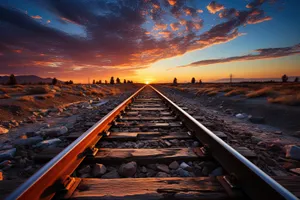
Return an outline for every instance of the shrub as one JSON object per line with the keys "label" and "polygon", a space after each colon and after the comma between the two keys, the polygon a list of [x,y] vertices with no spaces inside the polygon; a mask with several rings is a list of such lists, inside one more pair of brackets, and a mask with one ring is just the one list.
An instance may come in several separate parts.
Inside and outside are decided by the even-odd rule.
{"label": "shrub", "polygon": [[23,101],[34,102],[35,100],[36,99],[32,96],[23,96],[18,98],[19,101]]}
{"label": "shrub", "polygon": [[9,95],[5,94],[1,95],[0,94],[0,99],[9,99],[11,97]]}
{"label": "shrub", "polygon": [[39,86],[31,88],[30,87],[27,91],[27,94],[47,94],[50,90],[49,86],[45,85],[46,86]]}
{"label": "shrub", "polygon": [[9,78],[8,85],[16,85],[17,83],[16,76],[15,78],[14,74],[11,74]]}
{"label": "shrub", "polygon": [[52,98],[56,97],[55,96],[55,94],[54,93],[50,93],[45,95],[36,96],[36,98],[40,100],[44,100]]}
{"label": "shrub", "polygon": [[299,106],[300,104],[300,94],[295,94],[297,95],[289,95],[281,96],[273,98],[268,98],[268,102],[271,103],[286,104],[284,105]]}
{"label": "shrub", "polygon": [[226,95],[223,95],[229,97],[230,96],[234,96],[238,95],[245,94],[247,93],[247,89],[242,89],[236,88],[238,89],[234,89],[224,94]]}
{"label": "shrub", "polygon": [[255,91],[253,91],[247,94],[246,97],[251,98],[266,96],[270,95],[274,93],[274,91],[272,87],[266,87]]}

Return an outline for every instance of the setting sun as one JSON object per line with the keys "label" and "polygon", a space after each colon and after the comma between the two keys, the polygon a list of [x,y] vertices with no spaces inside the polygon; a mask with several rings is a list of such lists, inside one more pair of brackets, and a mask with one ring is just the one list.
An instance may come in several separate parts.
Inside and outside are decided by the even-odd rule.
{"label": "setting sun", "polygon": [[144,83],[148,85],[149,83],[149,81],[147,81]]}

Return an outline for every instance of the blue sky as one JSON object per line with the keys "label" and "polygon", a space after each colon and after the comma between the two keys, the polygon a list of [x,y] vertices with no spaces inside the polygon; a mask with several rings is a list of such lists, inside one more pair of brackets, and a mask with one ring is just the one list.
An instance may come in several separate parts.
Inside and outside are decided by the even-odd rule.
{"label": "blue sky", "polygon": [[[159,82],[170,80],[175,76],[181,81],[188,81],[192,75],[209,81],[226,77],[229,72],[242,78],[251,76],[264,78],[278,76],[283,73],[300,73],[299,53],[300,31],[299,1],[275,0],[234,0],[230,1],[168,0],[147,0],[143,1],[131,0],[120,1],[116,0],[103,1],[97,0],[60,1],[44,0],[37,1],[29,0],[0,0],[0,8],[4,13],[0,18],[0,27],[3,31],[0,40],[0,74],[34,74],[45,77],[54,75],[61,79],[83,82],[87,79],[83,75],[97,80],[102,79],[107,79],[112,75],[140,81],[145,80]],[[224,17],[229,8],[232,12],[230,16]],[[257,53],[256,49],[264,49]]]}

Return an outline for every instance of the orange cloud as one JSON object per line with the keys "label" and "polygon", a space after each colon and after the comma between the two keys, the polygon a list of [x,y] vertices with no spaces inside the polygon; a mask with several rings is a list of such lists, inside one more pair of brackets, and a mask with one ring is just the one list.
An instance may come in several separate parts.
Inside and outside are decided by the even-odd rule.
{"label": "orange cloud", "polygon": [[168,26],[168,24],[155,24],[154,28],[152,29],[155,30],[166,30]]}
{"label": "orange cloud", "polygon": [[169,4],[173,6],[176,4],[176,0],[168,0]]}
{"label": "orange cloud", "polygon": [[171,23],[170,26],[173,31],[175,31],[179,30],[179,25],[181,24],[177,23]]}
{"label": "orange cloud", "polygon": [[247,21],[248,24],[256,24],[266,21],[272,20],[272,18],[268,16],[261,18],[249,18]]}
{"label": "orange cloud", "polygon": [[181,66],[176,67],[176,68],[189,67],[193,67],[209,65],[215,64],[232,62],[243,61],[256,60],[267,59],[271,59],[283,57],[293,55],[300,54],[300,44],[296,44],[296,45],[288,47],[276,48],[272,48],[258,49],[254,51],[259,53],[257,54],[250,54],[241,56],[227,57],[228,58],[215,59],[203,60],[191,63],[187,65]]}
{"label": "orange cloud", "polygon": [[34,19],[42,19],[42,17],[38,15],[34,16],[30,16]]}
{"label": "orange cloud", "polygon": [[219,4],[214,1],[213,1],[206,7],[210,13],[215,14],[215,13],[224,9],[226,8],[221,4]]}

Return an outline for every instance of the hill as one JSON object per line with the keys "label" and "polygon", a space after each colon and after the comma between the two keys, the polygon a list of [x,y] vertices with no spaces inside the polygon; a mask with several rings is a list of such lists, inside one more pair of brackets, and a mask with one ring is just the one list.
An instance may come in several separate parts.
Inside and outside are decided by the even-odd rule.
{"label": "hill", "polygon": [[[38,76],[32,75],[23,75],[19,76],[16,76],[17,83],[20,84],[29,83],[36,84],[41,82],[46,83],[50,83],[52,82],[52,78],[42,78]],[[8,81],[9,80],[9,76],[0,76],[0,84],[6,84]]]}

